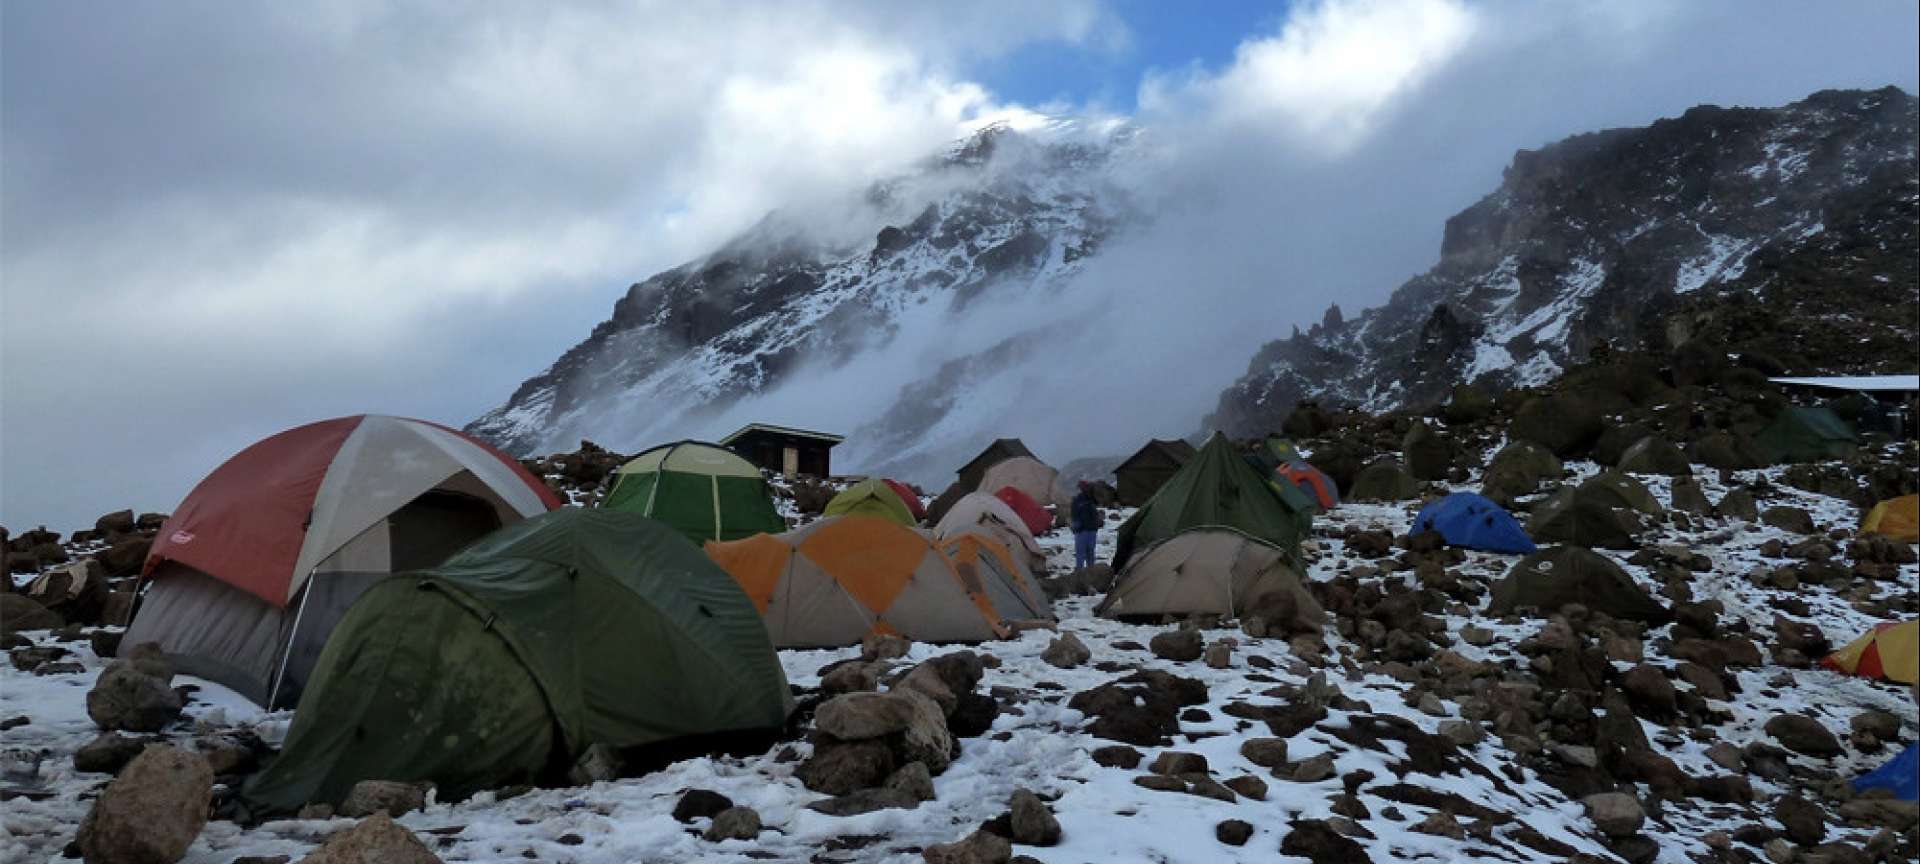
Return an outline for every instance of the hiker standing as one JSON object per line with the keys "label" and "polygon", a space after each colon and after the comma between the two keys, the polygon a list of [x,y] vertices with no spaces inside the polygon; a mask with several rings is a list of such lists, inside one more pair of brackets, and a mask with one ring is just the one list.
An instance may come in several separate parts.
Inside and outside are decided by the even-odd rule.
{"label": "hiker standing", "polygon": [[1078,486],[1079,490],[1070,505],[1069,526],[1075,540],[1075,572],[1094,564],[1097,530],[1103,523],[1104,517],[1092,494],[1092,484],[1088,481],[1081,481]]}

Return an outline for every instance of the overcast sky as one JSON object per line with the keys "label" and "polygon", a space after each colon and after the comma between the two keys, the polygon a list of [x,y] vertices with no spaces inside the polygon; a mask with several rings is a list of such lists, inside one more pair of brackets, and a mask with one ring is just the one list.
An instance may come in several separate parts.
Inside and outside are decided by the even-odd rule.
{"label": "overcast sky", "polygon": [[[1309,193],[1338,208],[1346,180],[1301,166],[1351,170],[1359,197],[1407,196],[1384,259],[1408,276],[1436,249],[1441,217],[1488,190],[1513,150],[1588,129],[1647,122],[1697,103],[1781,104],[1823,87],[1916,86],[1916,5],[1905,0],[1818,5],[1743,3],[1474,4],[1450,0],[1212,5],[1203,19],[1174,4],[1085,0],[991,3],[402,3],[240,4],[179,0],[98,4],[34,2],[0,4],[0,523],[71,530],[114,508],[168,510],[209,468],[259,436],[315,419],[364,411],[465,423],[585,335],[630,283],[707,251],[772,208],[837,196],[1009,111],[1124,115],[1177,134],[1195,185],[1243,175],[1316,180]],[[1370,152],[1431,159],[1436,182],[1389,190],[1360,180]],[[1339,289],[1353,307],[1382,299],[1399,281],[1371,275]],[[1325,220],[1330,232],[1372,223],[1351,215]]]}

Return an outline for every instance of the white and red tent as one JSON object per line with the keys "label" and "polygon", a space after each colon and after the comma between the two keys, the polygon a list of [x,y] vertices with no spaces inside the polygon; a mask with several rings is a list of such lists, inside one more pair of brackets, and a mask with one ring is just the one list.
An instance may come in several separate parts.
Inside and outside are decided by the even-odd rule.
{"label": "white and red tent", "polygon": [[461,432],[425,421],[376,415],[356,415],[308,424],[258,441],[226,461],[197,485],[162,527],[142,570],[150,585],[124,640],[127,646],[156,641],[181,671],[217,681],[262,704],[291,704],[338,618],[368,586],[392,573],[434,566],[468,543],[499,527],[558,507],[558,498],[511,457]]}

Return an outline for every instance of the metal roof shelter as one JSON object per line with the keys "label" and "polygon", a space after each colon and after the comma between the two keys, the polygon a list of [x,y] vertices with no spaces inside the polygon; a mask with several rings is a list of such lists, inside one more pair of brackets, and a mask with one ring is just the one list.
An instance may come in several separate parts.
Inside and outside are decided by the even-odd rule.
{"label": "metal roof shelter", "polygon": [[1920,374],[1903,375],[1776,377],[1768,379],[1776,384],[1858,392],[1880,393],[1885,392],[1920,392]]}
{"label": "metal roof shelter", "polygon": [[830,476],[830,449],[844,440],[844,436],[769,424],[751,423],[721,439],[718,443],[740,455],[759,468],[779,473],[790,479],[802,474],[824,478]]}

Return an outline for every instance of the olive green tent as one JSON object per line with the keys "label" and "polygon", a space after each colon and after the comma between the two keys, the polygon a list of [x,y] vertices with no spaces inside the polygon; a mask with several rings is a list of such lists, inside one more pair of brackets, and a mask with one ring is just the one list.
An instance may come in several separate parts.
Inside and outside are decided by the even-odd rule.
{"label": "olive green tent", "polygon": [[913,527],[918,523],[903,498],[880,478],[868,478],[857,483],[840,492],[830,500],[824,509],[824,516],[865,515],[887,519],[905,527]]}
{"label": "olive green tent", "polygon": [[601,507],[635,513],[667,523],[700,547],[710,540],[736,540],[762,533],[781,533],[789,528],[776,511],[761,471],[738,455],[715,445],[686,441],[647,450],[616,470],[614,483]]}
{"label": "olive green tent", "polygon": [[1856,438],[1853,428],[1829,408],[1796,406],[1787,408],[1764,430],[1755,437],[1755,443],[1774,463],[1802,463],[1844,458],[1852,454]]}
{"label": "olive green tent", "polygon": [[1190,527],[1230,527],[1278,547],[1291,557],[1297,554],[1299,540],[1310,531],[1310,517],[1299,500],[1291,505],[1271,483],[1243,459],[1224,435],[1217,433],[1119,529],[1116,553],[1112,563],[1115,571],[1123,570],[1134,550],[1170,538]]}
{"label": "olive green tent", "polygon": [[557,778],[595,744],[625,750],[691,737],[779,729],[793,706],[787,682],[756,607],[733,578],[666,525],[626,512],[567,508],[501,529],[473,544],[439,567],[384,580],[365,592],[333,631],[302,697],[281,754],[244,788],[247,805],[260,814],[289,812],[314,801],[336,804],[361,780],[432,781],[445,801],[484,789]]}
{"label": "olive green tent", "polygon": [[1505,615],[1527,607],[1543,618],[1568,605],[1577,605],[1615,617],[1659,625],[1671,620],[1671,613],[1619,566],[1602,555],[1580,546],[1566,545],[1543,549],[1515,563],[1504,578],[1492,586],[1488,615]]}

